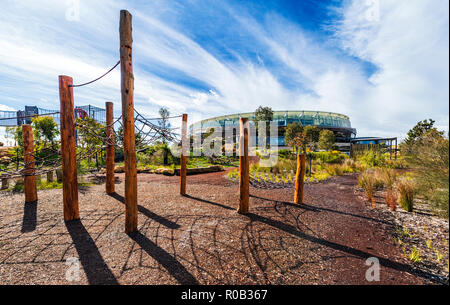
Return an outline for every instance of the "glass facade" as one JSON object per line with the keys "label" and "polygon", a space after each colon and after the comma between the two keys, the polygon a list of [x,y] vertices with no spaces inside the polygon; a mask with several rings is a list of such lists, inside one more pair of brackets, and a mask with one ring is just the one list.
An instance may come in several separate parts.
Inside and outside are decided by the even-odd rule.
{"label": "glass facade", "polygon": [[[349,142],[352,137],[356,136],[356,129],[352,128],[349,117],[345,115],[331,112],[315,111],[274,111],[273,120],[278,123],[279,131],[279,135],[270,139],[271,144],[277,144],[280,146],[284,146],[284,130],[286,126],[292,123],[297,122],[305,126],[310,125],[332,130],[335,134],[338,142]],[[205,132],[208,128],[217,126],[218,124],[224,127],[226,122],[227,126],[232,126],[238,129],[239,127],[239,119],[242,117],[247,117],[251,121],[253,121],[255,117],[254,113],[241,113],[239,114],[235,114],[216,117],[200,121],[195,123],[190,126],[190,130],[192,134],[196,134],[200,132]]]}

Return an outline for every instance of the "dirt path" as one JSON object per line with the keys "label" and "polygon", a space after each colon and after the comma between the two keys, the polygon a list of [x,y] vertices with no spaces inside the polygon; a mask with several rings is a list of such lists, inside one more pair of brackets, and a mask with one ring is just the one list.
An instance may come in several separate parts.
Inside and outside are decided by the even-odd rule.
{"label": "dirt path", "polygon": [[[390,232],[392,225],[378,219],[352,191],[356,181],[355,176],[342,176],[322,183],[305,185],[305,204],[301,206],[290,204],[293,196],[291,189],[266,190],[251,188],[250,214],[245,216],[235,213],[238,198],[237,185],[224,178],[223,172],[188,177],[188,197],[178,196],[178,177],[144,174],[139,176],[139,233],[129,237],[124,232],[123,186],[123,176],[119,176],[116,196],[105,196],[103,184],[80,190],[80,207],[81,221],[64,224],[62,219],[61,190],[40,191],[37,206],[23,204],[23,195],[0,195],[0,284],[68,284],[66,275],[71,266],[65,264],[68,258],[78,258],[81,268],[80,279],[71,283],[152,284],[386,284],[422,284],[426,276],[415,272],[395,245]],[[380,282],[368,282],[365,278],[367,257],[377,256],[381,264]]]}

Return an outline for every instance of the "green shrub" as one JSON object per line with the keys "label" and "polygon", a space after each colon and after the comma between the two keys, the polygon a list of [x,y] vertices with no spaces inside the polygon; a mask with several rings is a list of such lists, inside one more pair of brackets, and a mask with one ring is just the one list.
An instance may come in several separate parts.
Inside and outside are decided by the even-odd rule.
{"label": "green shrub", "polygon": [[324,163],[342,163],[347,157],[347,155],[338,151],[323,151],[321,152],[311,152],[310,155],[311,156],[313,160],[319,160]]}
{"label": "green shrub", "polygon": [[441,133],[435,130],[430,130],[419,137],[414,144],[407,145],[408,149],[406,154],[407,162],[415,170],[418,187],[418,195],[422,196],[431,203],[436,214],[448,218],[449,214],[449,140],[443,137]]}
{"label": "green shrub", "polygon": [[380,154],[371,150],[369,150],[363,153],[359,158],[360,161],[364,163],[370,167],[382,166],[385,163],[386,157],[384,154]]}
{"label": "green shrub", "polygon": [[396,182],[395,186],[398,191],[399,195],[399,200],[401,207],[405,210],[409,212],[413,212],[414,203],[415,191],[415,184],[413,180],[407,177],[404,177],[404,176],[399,178]]}
{"label": "green shrub", "polygon": [[376,184],[376,180],[372,171],[363,171],[358,177],[358,185],[362,188],[364,189],[367,199],[367,200],[371,201],[373,197],[375,182]]}
{"label": "green shrub", "polygon": [[285,170],[289,172],[292,170],[295,172],[297,167],[297,163],[296,159],[279,159],[275,165],[272,169],[272,172],[275,174],[281,173]]}

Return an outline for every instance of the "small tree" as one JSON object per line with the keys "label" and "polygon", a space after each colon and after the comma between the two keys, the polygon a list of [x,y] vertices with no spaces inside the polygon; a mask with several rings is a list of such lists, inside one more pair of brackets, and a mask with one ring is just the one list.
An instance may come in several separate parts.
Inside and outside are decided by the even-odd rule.
{"label": "small tree", "polygon": [[305,135],[303,131],[303,126],[297,122],[295,122],[288,125],[285,130],[285,142],[287,145],[293,147],[298,153],[298,150],[304,147],[305,139]]}
{"label": "small tree", "polygon": [[163,145],[162,146],[163,151],[164,155],[164,165],[168,165],[168,157],[169,151],[168,142],[170,141],[169,137],[170,133],[168,129],[170,128],[170,122],[168,122],[168,117],[170,116],[170,112],[169,111],[166,107],[162,107],[159,111],[161,118],[158,122],[158,123],[161,128],[161,133],[159,137]]}
{"label": "small tree", "polygon": [[[78,142],[86,151],[90,152],[98,150],[102,148],[103,144],[103,140],[106,136],[106,127],[98,122],[94,118],[88,117],[83,119],[79,118],[75,121],[81,125],[87,126],[85,128],[81,126],[77,127],[78,137]],[[92,163],[91,162],[91,157],[89,154],[88,160],[88,164]],[[97,153],[95,156],[97,157]]]}
{"label": "small tree", "polygon": [[[267,137],[268,134],[270,129],[270,123],[273,119],[273,111],[270,107],[266,107],[260,106],[255,110],[255,115],[254,120],[256,129],[258,130],[258,122],[262,121],[266,122],[266,127],[265,136]],[[265,145],[269,145],[268,141]]]}
{"label": "small tree", "polygon": [[316,151],[317,144],[319,140],[320,128],[319,128],[315,126],[307,126],[304,128],[305,138],[305,139],[307,147],[314,151],[315,149]]}
{"label": "small tree", "polygon": [[410,152],[407,156],[408,162],[417,174],[416,179],[419,193],[431,202],[437,213],[448,218],[449,212],[449,140],[443,137],[443,133],[432,128],[420,136],[412,146]]}
{"label": "small tree", "polygon": [[433,130],[443,135],[443,132],[439,132],[434,126],[435,121],[431,119],[420,121],[409,131],[408,130],[407,137],[404,141],[405,146],[410,146],[416,143],[422,136],[428,132],[428,131]]}
{"label": "small tree", "polygon": [[327,150],[331,150],[333,147],[336,141],[335,135],[334,134],[331,130],[325,129],[324,129],[320,131],[318,145],[319,149]]}
{"label": "small tree", "polygon": [[40,140],[44,142],[44,146],[48,142],[53,143],[59,134],[58,126],[55,120],[50,116],[43,116],[41,117],[36,117],[32,119],[33,131],[34,136],[35,140]]}
{"label": "small tree", "polygon": [[270,107],[266,107],[260,106],[255,110],[255,118],[254,120],[256,124],[259,121],[272,121],[273,119],[273,111]]}

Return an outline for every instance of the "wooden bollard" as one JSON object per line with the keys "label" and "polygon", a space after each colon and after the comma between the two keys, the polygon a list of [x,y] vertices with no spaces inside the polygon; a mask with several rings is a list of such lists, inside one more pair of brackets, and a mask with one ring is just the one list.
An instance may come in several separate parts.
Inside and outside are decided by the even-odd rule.
{"label": "wooden bollard", "polygon": [[131,233],[137,231],[137,214],[138,210],[137,201],[137,173],[136,162],[135,139],[134,112],[133,91],[134,93],[134,81],[132,61],[132,16],[127,10],[120,10],[120,50],[121,82],[122,119],[123,121],[123,138],[125,181],[125,229],[126,233]]}
{"label": "wooden bollard", "polygon": [[76,159],[75,132],[74,105],[73,95],[72,78],[68,76],[59,76],[60,109],[60,127],[61,143],[62,165],[63,200],[64,212],[64,220],[67,221],[75,220],[79,219],[78,196],[77,168]]}
{"label": "wooden bollard", "polygon": [[54,180],[54,174],[53,169],[52,171],[48,171],[46,174],[47,178],[47,182],[53,182]]}
{"label": "wooden bollard", "polygon": [[25,201],[26,203],[33,202],[37,201],[37,189],[35,171],[34,154],[33,156],[34,151],[33,136],[32,126],[28,124],[24,124],[22,127],[23,138],[24,156],[24,161],[25,165],[24,170],[24,185]]}
{"label": "wooden bollard", "polygon": [[1,179],[1,190],[5,190],[9,188],[9,179],[5,177]]}
{"label": "wooden bollard", "polygon": [[305,154],[298,154],[297,157],[297,166],[296,177],[295,186],[294,203],[301,204],[303,203],[303,199],[304,179],[306,165],[306,161]]}
{"label": "wooden bollard", "polygon": [[239,151],[239,206],[237,212],[241,214],[247,214],[249,210],[249,161],[248,157],[249,127],[249,123],[248,118],[240,118],[240,128]]}
{"label": "wooden bollard", "polygon": [[187,161],[188,148],[187,129],[187,114],[183,114],[182,116],[181,135],[181,144],[180,165],[180,194],[185,196],[186,192],[186,183],[187,167],[186,169]]}
{"label": "wooden bollard", "polygon": [[109,140],[106,146],[106,186],[105,186],[107,194],[111,194],[115,192],[115,188],[114,179],[115,181],[114,172],[114,165],[115,167],[114,158],[115,151],[114,144],[114,132],[112,124],[114,120],[113,107],[113,102],[106,102],[106,136]]}
{"label": "wooden bollard", "polygon": [[63,174],[62,169],[57,169],[56,172],[57,181],[58,183],[62,183],[63,178]]}

